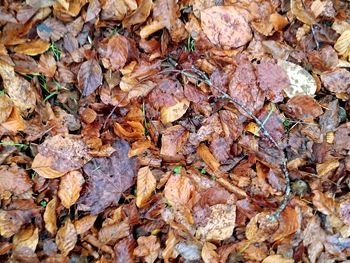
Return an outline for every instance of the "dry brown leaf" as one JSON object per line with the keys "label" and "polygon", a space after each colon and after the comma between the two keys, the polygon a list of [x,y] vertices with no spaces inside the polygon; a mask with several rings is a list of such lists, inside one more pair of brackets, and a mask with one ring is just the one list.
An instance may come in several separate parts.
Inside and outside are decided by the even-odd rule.
{"label": "dry brown leaf", "polygon": [[4,237],[5,238],[9,238],[18,232],[23,224],[24,224],[31,221],[34,217],[38,215],[38,209],[18,210],[4,210],[0,209],[0,235]]}
{"label": "dry brown leaf", "polygon": [[139,257],[144,257],[145,262],[148,263],[152,263],[157,259],[160,248],[160,243],[157,237],[152,235],[150,236],[142,236],[137,239],[137,243],[138,245],[135,249],[133,254]]}
{"label": "dry brown leaf", "polygon": [[302,0],[291,0],[291,10],[293,15],[297,17],[297,19],[304,23],[308,25],[312,25],[316,22],[312,13],[307,11],[304,7]]}
{"label": "dry brown leaf", "polygon": [[136,205],[139,207],[143,207],[147,202],[156,188],[156,180],[148,166],[139,169],[137,177],[137,182],[136,201]]}
{"label": "dry brown leaf", "polygon": [[338,55],[343,55],[348,53],[349,55],[350,43],[350,30],[345,30],[337,40],[335,44],[334,45],[334,49],[340,54]]}
{"label": "dry brown leaf", "polygon": [[67,256],[72,249],[74,248],[77,241],[77,234],[74,226],[71,222],[69,218],[65,221],[65,222],[63,226],[58,230],[56,237],[56,245],[63,255]]}
{"label": "dry brown leaf", "polygon": [[214,45],[218,45],[222,47],[237,48],[244,45],[251,40],[252,36],[252,32],[246,19],[243,12],[233,6],[215,6],[205,10],[201,12],[201,25],[204,32],[209,39]]}
{"label": "dry brown leaf", "polygon": [[25,247],[30,249],[31,251],[35,252],[39,239],[39,230],[38,228],[33,226],[34,225],[30,225],[30,226],[24,229],[21,229],[18,233],[17,232],[13,238],[13,243],[16,248],[17,249],[21,247]]}
{"label": "dry brown leaf", "polygon": [[121,35],[118,34],[110,38],[107,44],[107,49],[106,54],[102,61],[103,61],[104,66],[108,68],[112,68],[116,70],[123,68],[127,61],[129,54],[129,43],[127,38]]}
{"label": "dry brown leaf", "polygon": [[217,247],[213,244],[209,242],[205,242],[202,248],[201,255],[202,258],[205,263],[218,263],[219,261],[219,256],[216,251],[215,251]]}
{"label": "dry brown leaf", "polygon": [[100,66],[98,61],[94,59],[89,60],[82,63],[77,76],[80,89],[82,89],[82,95],[84,96],[88,96],[94,92],[102,83],[103,78],[102,74],[102,70]]}
{"label": "dry brown leaf", "polygon": [[264,263],[294,263],[294,260],[292,259],[286,258],[280,255],[271,255],[267,257],[261,262]]}
{"label": "dry brown leaf", "polygon": [[25,54],[31,56],[35,56],[43,53],[49,49],[50,44],[49,42],[39,39],[37,40],[33,40],[19,45],[14,48],[14,51],[21,54]]}
{"label": "dry brown leaf", "polygon": [[164,190],[164,196],[169,203],[173,206],[176,207],[180,207],[180,208],[187,205],[189,200],[191,199],[194,193],[195,188],[192,184],[189,178],[186,177],[181,175],[171,175],[166,184]]}
{"label": "dry brown leaf", "polygon": [[114,223],[110,225],[105,226],[100,229],[98,233],[98,240],[104,244],[112,243],[113,244],[120,239],[127,237],[130,233],[130,229],[129,222],[125,221],[124,221],[120,223]]}
{"label": "dry brown leaf", "polygon": [[46,157],[40,154],[40,153],[36,155],[32,163],[32,169],[36,172],[41,176],[48,179],[52,179],[61,177],[66,173],[64,172],[56,171],[49,166],[52,166],[55,160],[54,161],[54,157]]}
{"label": "dry brown leaf", "polygon": [[146,21],[146,20],[149,16],[153,5],[152,0],[143,0],[137,9],[132,13],[128,16],[123,19],[122,23],[124,28],[129,28],[133,25],[138,24],[140,24]]}
{"label": "dry brown leaf", "polygon": [[298,95],[288,100],[288,101],[285,106],[286,106],[286,110],[290,116],[291,115],[294,118],[306,121],[311,121],[315,118],[321,115],[323,112],[322,108],[316,100],[310,96],[306,95]]}
{"label": "dry brown leaf", "polygon": [[175,247],[178,242],[173,230],[170,229],[169,233],[168,231],[168,236],[166,241],[165,242],[166,247],[164,249],[162,253],[163,258],[166,263],[170,262],[169,261],[169,259],[176,258],[178,254],[176,250],[175,251]]}
{"label": "dry brown leaf", "polygon": [[204,219],[203,226],[198,227],[196,232],[196,236],[203,239],[208,241],[211,240],[224,240],[231,237],[236,224],[236,206],[229,204],[217,204],[210,207],[210,216]]}
{"label": "dry brown leaf", "polygon": [[25,192],[31,188],[32,184],[32,182],[29,177],[27,173],[24,169],[18,167],[18,166],[14,165],[10,166],[2,165],[0,167],[0,198],[7,193],[5,192],[9,192],[14,195],[19,195]]}
{"label": "dry brown leaf", "polygon": [[91,229],[94,224],[96,220],[97,216],[93,215],[87,215],[75,221],[74,220],[74,225],[78,236],[79,235],[83,234],[86,232]]}
{"label": "dry brown leaf", "polygon": [[198,148],[197,149],[197,153],[204,161],[213,171],[217,171],[220,166],[220,164],[213,155],[210,151],[208,147],[204,144],[200,144]]}
{"label": "dry brown leaf", "polygon": [[144,140],[139,140],[133,143],[131,149],[129,150],[128,157],[133,157],[141,154],[146,151],[146,150],[152,146],[152,144],[150,140],[146,139]]}
{"label": "dry brown leaf", "polygon": [[55,74],[57,67],[56,62],[53,56],[53,55],[45,53],[40,56],[40,58],[38,66],[38,70],[42,73],[47,77],[53,77]]}
{"label": "dry brown leaf", "polygon": [[314,195],[312,201],[313,204],[317,210],[326,215],[335,215],[339,205],[333,198],[330,197],[318,190],[315,190],[313,191]]}
{"label": "dry brown leaf", "polygon": [[56,19],[52,17],[50,17],[47,19],[42,23],[37,26],[37,33],[40,38],[45,41],[51,41],[55,42],[62,38],[67,32],[67,28],[66,27],[63,23]]}
{"label": "dry brown leaf", "polygon": [[1,96],[0,94],[0,124],[6,121],[10,115],[12,111],[13,107],[13,103],[12,101],[6,94],[2,94]]}
{"label": "dry brown leaf", "polygon": [[45,227],[48,232],[53,235],[55,235],[57,231],[57,220],[56,215],[57,201],[57,197],[55,196],[47,205],[45,209],[45,211],[43,217],[45,223]]}
{"label": "dry brown leaf", "polygon": [[289,236],[295,233],[300,227],[300,223],[298,219],[298,215],[297,211],[293,208],[287,206],[283,212],[282,213],[279,219],[279,228],[273,235],[272,239],[274,242],[280,240]]}
{"label": "dry brown leaf", "polygon": [[66,175],[61,178],[58,194],[59,197],[63,206],[69,209],[78,199],[80,195],[80,192],[85,181],[83,175],[78,171],[73,171],[66,174]]}
{"label": "dry brown leaf", "polygon": [[190,103],[187,99],[183,98],[182,100],[177,101],[175,105],[169,106],[163,106],[160,112],[160,117],[163,124],[167,124],[168,123],[173,122],[181,118],[186,112],[189,107]]}
{"label": "dry brown leaf", "polygon": [[162,134],[160,154],[164,156],[175,157],[181,150],[183,146],[186,142],[189,136],[189,132],[182,126],[180,125],[176,125],[168,128],[164,130]]}
{"label": "dry brown leaf", "polygon": [[91,21],[91,20],[95,19],[98,15],[101,9],[101,5],[99,0],[90,0],[89,3],[89,5],[87,11],[85,22]]}
{"label": "dry brown leaf", "polygon": [[268,215],[270,215],[266,212],[261,212],[263,213],[259,213],[252,218],[246,227],[246,238],[252,242],[262,242],[271,238],[271,237],[277,230],[279,225],[278,221],[275,221],[269,220]]}
{"label": "dry brown leaf", "polygon": [[4,88],[6,92],[13,102],[18,108],[21,112],[22,115],[26,116],[33,111],[36,105],[36,96],[33,88],[31,84],[26,80],[15,73],[13,66],[10,65],[0,60],[0,74],[2,78]]}
{"label": "dry brown leaf", "polygon": [[324,73],[321,75],[321,80],[325,88],[332,92],[341,93],[346,93],[350,94],[350,89],[349,85],[350,81],[350,73],[348,70],[341,68],[337,69],[333,71]]}
{"label": "dry brown leaf", "polygon": [[20,112],[17,107],[14,107],[9,117],[6,121],[1,124],[4,128],[10,131],[15,132],[23,131],[25,130],[27,126],[25,121],[20,114]]}
{"label": "dry brown leaf", "polygon": [[316,165],[317,174],[320,176],[324,176],[328,174],[330,172],[334,170],[339,167],[340,162],[336,159],[330,159],[323,163],[319,164]]}

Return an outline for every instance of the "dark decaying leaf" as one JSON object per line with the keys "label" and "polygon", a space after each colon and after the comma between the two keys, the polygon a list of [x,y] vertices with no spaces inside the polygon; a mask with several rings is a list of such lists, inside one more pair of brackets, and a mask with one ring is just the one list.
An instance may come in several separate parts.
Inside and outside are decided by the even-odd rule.
{"label": "dark decaying leaf", "polygon": [[91,0],[89,4],[86,16],[86,22],[90,21],[96,18],[99,13],[101,9],[101,5],[99,0]]}
{"label": "dark decaying leaf", "polygon": [[1,166],[0,167],[0,195],[4,195],[5,191],[10,193],[14,195],[18,195],[23,193],[31,188],[32,184],[32,183],[26,171],[25,170],[14,165],[15,166],[7,166],[3,165]]}
{"label": "dark decaying leaf", "polygon": [[128,154],[130,147],[126,141],[122,140],[118,140],[113,144],[113,148],[117,151],[108,158],[95,158],[84,166],[84,172],[88,175],[86,188],[83,194],[78,201],[80,210],[90,211],[93,214],[98,214],[110,205],[117,204],[122,194],[134,184],[134,178],[137,173],[137,162],[135,158],[129,158]]}
{"label": "dark decaying leaf", "polygon": [[49,18],[37,26],[37,32],[39,36],[42,40],[49,41],[56,41],[63,37],[67,32],[65,25],[56,19],[54,18]]}
{"label": "dark decaying leaf", "polygon": [[88,96],[94,92],[102,83],[103,76],[102,75],[102,70],[97,60],[93,59],[84,62],[81,66],[77,76],[78,80],[79,86],[82,90],[83,97],[84,96]]}
{"label": "dark decaying leaf", "polygon": [[350,93],[350,73],[348,70],[340,68],[341,69],[335,69],[337,70],[331,72],[325,73],[321,75],[321,79],[323,84],[328,90],[332,92],[345,93]]}
{"label": "dark decaying leaf", "polygon": [[317,102],[317,101],[310,96],[306,95],[300,95],[294,97],[287,102],[286,107],[286,111],[294,118],[302,120],[312,120],[317,117],[321,115],[323,113],[322,108]]}

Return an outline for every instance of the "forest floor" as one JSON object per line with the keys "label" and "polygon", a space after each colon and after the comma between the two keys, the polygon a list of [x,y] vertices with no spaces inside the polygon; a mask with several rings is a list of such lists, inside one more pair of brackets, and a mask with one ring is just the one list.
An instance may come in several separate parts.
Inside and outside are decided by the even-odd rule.
{"label": "forest floor", "polygon": [[1,0],[0,12],[0,262],[147,262],[206,262],[321,263],[344,262],[350,257],[350,19],[350,2],[338,0],[183,0]]}

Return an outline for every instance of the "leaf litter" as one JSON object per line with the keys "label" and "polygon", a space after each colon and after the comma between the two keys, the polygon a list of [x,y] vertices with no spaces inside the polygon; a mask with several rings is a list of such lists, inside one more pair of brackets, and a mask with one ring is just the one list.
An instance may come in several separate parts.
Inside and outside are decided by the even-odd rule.
{"label": "leaf litter", "polygon": [[264,1],[87,0],[77,1],[28,0],[24,1],[2,1],[0,9],[0,234],[0,262],[185,262],[189,261],[222,262],[345,262],[350,255],[350,205],[349,201],[350,145],[349,99],[350,95],[350,27],[347,1],[316,0]]}

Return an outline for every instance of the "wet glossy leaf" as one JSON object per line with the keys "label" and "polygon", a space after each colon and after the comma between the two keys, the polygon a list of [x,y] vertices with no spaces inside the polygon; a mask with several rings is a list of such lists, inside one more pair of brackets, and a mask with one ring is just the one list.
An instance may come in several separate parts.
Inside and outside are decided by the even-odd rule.
{"label": "wet glossy leaf", "polygon": [[56,242],[57,246],[63,255],[68,255],[70,251],[74,248],[77,241],[77,234],[73,224],[71,223],[70,219],[67,219],[64,224],[58,231],[56,237]]}
{"label": "wet glossy leaf", "polygon": [[139,208],[145,205],[151,196],[154,191],[156,187],[156,180],[151,171],[149,167],[147,166],[148,167],[143,167],[139,169],[137,176],[137,185],[136,200],[136,204]]}
{"label": "wet glossy leaf", "polygon": [[93,59],[90,60],[86,61],[85,61],[81,66],[77,76],[78,80],[79,86],[82,90],[83,97],[84,96],[88,96],[92,94],[102,83],[103,76],[102,75],[102,70],[97,60]]}
{"label": "wet glossy leaf", "polygon": [[217,6],[206,9],[201,12],[201,25],[205,34],[214,45],[222,46],[223,47],[236,48],[246,44],[247,42],[251,40],[252,36],[251,30],[245,16],[243,12],[233,6]]}
{"label": "wet glossy leaf", "polygon": [[66,174],[66,175],[61,178],[58,194],[59,197],[63,206],[69,209],[78,199],[80,195],[80,192],[85,181],[83,175],[79,172],[77,171],[73,171]]}

